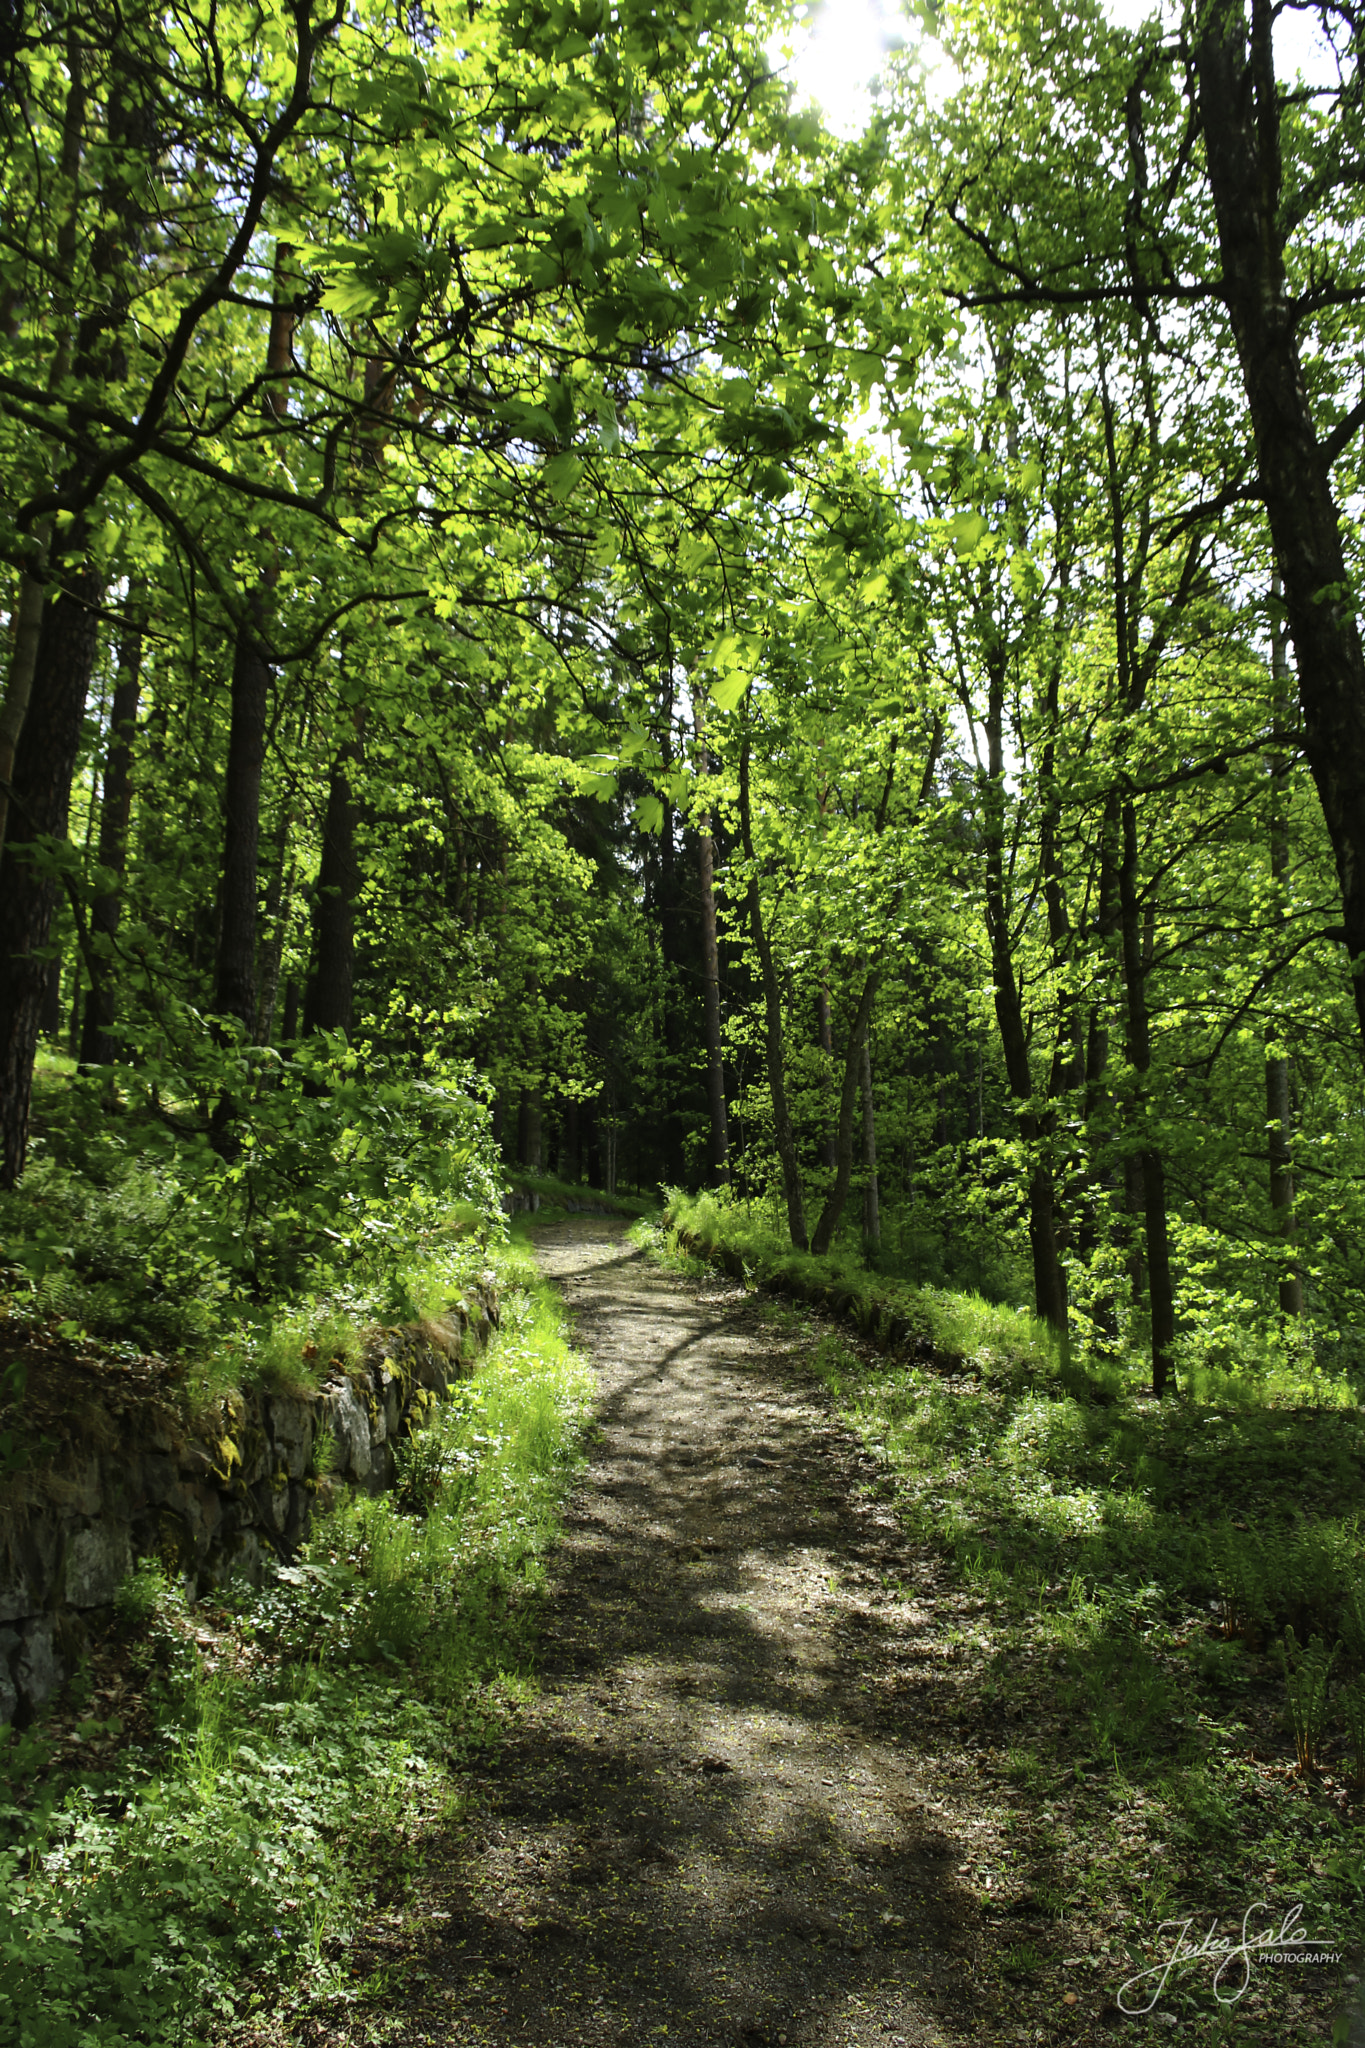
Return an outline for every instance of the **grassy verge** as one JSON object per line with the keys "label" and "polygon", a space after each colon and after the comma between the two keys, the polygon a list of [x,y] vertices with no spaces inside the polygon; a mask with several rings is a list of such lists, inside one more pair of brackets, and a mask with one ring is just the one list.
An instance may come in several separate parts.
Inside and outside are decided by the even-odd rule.
{"label": "grassy verge", "polygon": [[[717,1205],[680,1202],[654,1240],[675,1257],[702,1255],[750,1279],[829,1306],[883,1337],[892,1308],[920,1337],[887,1352],[835,1328],[818,1337],[812,1359],[844,1416],[886,1467],[902,1527],[937,1558],[951,1592],[944,1609],[961,1737],[987,1756],[1057,1932],[1056,1969],[1119,1971],[1149,1967],[1162,1922],[1194,1916],[1198,1939],[1216,1918],[1225,1933],[1260,1899],[1266,1926],[1297,1908],[1311,1937],[1354,1951],[1365,1911],[1365,1419],[1346,1383],[1227,1373],[1156,1404],[1124,1369],[1063,1356],[1030,1316],[933,1290],[886,1290],[848,1265],[797,1259]],[[1263,1972],[1246,2002],[1221,2008],[1211,1994],[1212,1967],[1189,1966],[1162,1991],[1162,2012],[1243,2039],[1264,2019],[1286,2039],[1326,2039],[1300,2031],[1293,1971]],[[1021,1983],[1051,1966],[1043,1949],[1012,1955]],[[988,1909],[993,1873],[973,1872]]]}
{"label": "grassy verge", "polygon": [[75,1708],[5,1742],[0,1769],[0,2043],[12,2048],[97,2048],[202,2040],[227,2022],[376,1992],[348,1969],[349,1930],[377,1880],[400,1888],[427,1831],[459,1814],[461,1760],[526,1681],[530,1619],[560,1501],[575,1468],[590,1380],[565,1340],[555,1302],[516,1251],[499,1254],[504,1302],[500,1333],[456,1398],[404,1450],[399,1488],[376,1499],[338,1494],[299,1561],[232,1601],[187,1610],[157,1574],[145,1571],[124,1586],[118,1624],[82,1674]]}

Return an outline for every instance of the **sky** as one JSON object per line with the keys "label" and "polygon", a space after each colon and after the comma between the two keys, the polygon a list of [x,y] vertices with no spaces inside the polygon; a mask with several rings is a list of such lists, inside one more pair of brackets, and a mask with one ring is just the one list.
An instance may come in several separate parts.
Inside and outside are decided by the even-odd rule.
{"label": "sky", "polygon": [[[804,23],[791,38],[794,50],[791,72],[803,98],[819,104],[829,129],[845,138],[859,132],[869,117],[871,102],[868,87],[892,43],[918,34],[894,0],[819,0],[819,4],[806,6]],[[1332,76],[1313,23],[1303,13],[1287,10],[1278,19],[1275,32],[1277,71],[1284,79],[1297,72],[1314,82],[1327,83]],[[1108,11],[1114,22],[1135,28],[1155,11],[1154,0],[1108,0]],[[1174,12],[1168,0],[1164,12]]]}

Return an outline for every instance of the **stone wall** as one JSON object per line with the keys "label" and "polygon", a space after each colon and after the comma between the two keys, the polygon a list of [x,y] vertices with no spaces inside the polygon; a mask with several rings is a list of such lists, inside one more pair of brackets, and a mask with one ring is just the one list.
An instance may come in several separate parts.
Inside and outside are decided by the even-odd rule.
{"label": "stone wall", "polygon": [[320,1472],[375,1493],[393,1483],[395,1443],[418,1427],[486,1343],[498,1314],[491,1276],[440,1320],[371,1332],[358,1367],[334,1370],[317,1392],[257,1392],[227,1395],[191,1422],[166,1386],[148,1382],[130,1392],[117,1373],[86,1372],[90,1398],[56,1454],[9,1478],[0,1521],[0,1722],[27,1719],[53,1695],[81,1647],[84,1614],[111,1604],[120,1582],[139,1559],[159,1558],[194,1597],[238,1574],[256,1580],[269,1560],[290,1558],[307,1535]]}

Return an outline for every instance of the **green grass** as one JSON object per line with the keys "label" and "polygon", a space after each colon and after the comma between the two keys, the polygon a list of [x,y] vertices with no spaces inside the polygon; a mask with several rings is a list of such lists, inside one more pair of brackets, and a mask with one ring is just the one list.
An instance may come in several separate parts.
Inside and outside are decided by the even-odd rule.
{"label": "green grass", "polygon": [[[863,1332],[879,1339],[893,1333],[898,1343],[930,1345],[936,1353],[971,1360],[976,1369],[992,1377],[1015,1375],[1056,1377],[1067,1366],[1054,1333],[1025,1310],[980,1296],[884,1277],[867,1267],[858,1251],[841,1247],[822,1259],[793,1250],[785,1232],[767,1220],[706,1192],[692,1197],[671,1190],[664,1213],[664,1225],[677,1246],[723,1265],[736,1278],[837,1310]],[[1094,1363],[1090,1369],[1107,1383],[1117,1377],[1117,1369]]]}
{"label": "green grass", "polygon": [[0,2040],[6,2048],[106,2048],[205,2040],[224,2025],[302,2009],[319,1996],[362,1998],[348,1961],[350,1932],[378,1877],[400,1887],[427,1830],[460,1810],[460,1763],[526,1686],[534,1605],[564,1491],[575,1469],[591,1377],[566,1342],[554,1301],[515,1252],[502,1253],[503,1325],[470,1379],[402,1453],[399,1489],[374,1499],[339,1492],[303,1557],[227,1605],[200,1605],[191,1615],[153,1569],[126,1582],[118,1609],[154,1715],[151,1734],[99,1773],[62,1768],[42,1728],[7,1735],[0,1762]]}

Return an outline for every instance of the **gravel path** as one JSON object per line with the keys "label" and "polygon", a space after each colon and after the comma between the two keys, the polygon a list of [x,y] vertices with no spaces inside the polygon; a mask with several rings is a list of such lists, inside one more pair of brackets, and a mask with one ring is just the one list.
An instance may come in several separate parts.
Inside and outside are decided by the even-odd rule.
{"label": "gravel path", "polygon": [[476,1785],[477,1810],[459,1852],[418,1879],[427,1920],[425,2012],[406,2017],[412,2038],[518,2048],[627,2043],[943,2048],[965,2040],[1032,2040],[980,1978],[980,1915],[928,1732],[955,1680],[922,1562],[911,1558],[881,1497],[883,1484],[772,1322],[743,1290],[716,1278],[691,1282],[648,1261],[609,1220],[577,1219],[540,1237],[541,1268],[560,1286],[600,1378],[599,1434],[567,1514],[542,1636],[537,1695]]}

